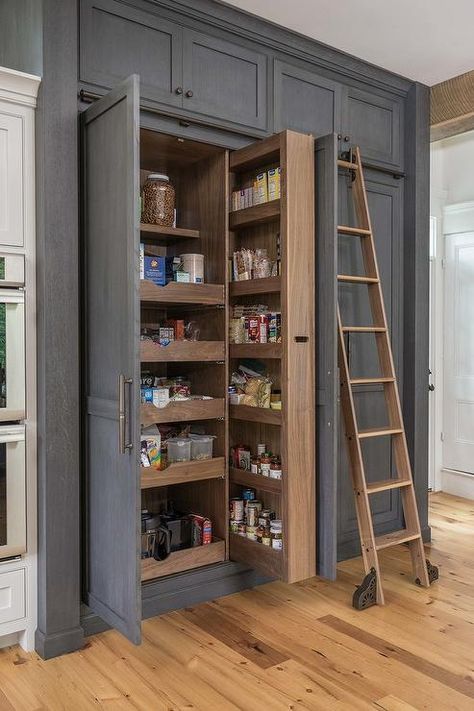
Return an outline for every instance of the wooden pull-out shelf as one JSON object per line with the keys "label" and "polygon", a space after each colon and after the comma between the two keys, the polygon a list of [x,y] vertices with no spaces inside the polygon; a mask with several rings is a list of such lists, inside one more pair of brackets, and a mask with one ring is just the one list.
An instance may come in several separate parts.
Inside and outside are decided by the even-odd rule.
{"label": "wooden pull-out shelf", "polygon": [[178,462],[171,464],[164,470],[158,470],[153,467],[141,467],[141,489],[153,488],[185,483],[225,477],[225,470],[226,466],[224,457],[217,457],[207,460],[197,460],[186,462]]}
{"label": "wooden pull-out shelf", "polygon": [[264,278],[236,281],[231,282],[229,286],[229,292],[231,297],[243,296],[245,295],[279,293],[281,289],[281,277],[278,276]]}
{"label": "wooden pull-out shelf", "polygon": [[231,419],[262,423],[263,424],[281,425],[282,420],[281,411],[268,408],[253,407],[245,405],[230,405],[230,415]]}
{"label": "wooden pull-out shelf", "polygon": [[176,401],[170,402],[165,408],[158,408],[151,404],[141,404],[140,409],[140,419],[141,425],[146,426],[163,423],[185,421],[191,421],[220,418],[225,416],[225,402],[224,398],[215,398],[208,400],[192,400]]}
{"label": "wooden pull-out shelf", "polygon": [[187,239],[200,239],[200,234],[199,230],[185,228],[171,227],[165,227],[151,224],[141,223],[140,228],[141,236],[149,241],[154,238],[167,241],[173,241]]}
{"label": "wooden pull-out shelf", "polygon": [[237,534],[231,533],[229,537],[229,545],[230,559],[235,561],[244,563],[261,572],[271,578],[280,578],[283,574],[283,558],[282,551],[275,550],[270,546],[264,545],[251,540]]}
{"label": "wooden pull-out shelf", "polygon": [[282,343],[245,343],[243,344],[230,344],[229,349],[229,354],[231,358],[253,358],[280,359],[282,356]]}
{"label": "wooden pull-out shelf", "polygon": [[232,212],[229,215],[229,226],[230,230],[234,230],[268,222],[278,221],[280,217],[280,199],[277,199]]}
{"label": "wooden pull-out shelf", "polygon": [[232,467],[229,472],[230,480],[233,483],[241,485],[245,487],[251,487],[261,491],[280,494],[282,491],[282,480],[253,474],[249,471]]}
{"label": "wooden pull-out shelf", "polygon": [[165,286],[158,286],[152,282],[147,280],[140,280],[140,301],[146,303],[173,304],[189,304],[212,305],[219,305],[224,304],[224,286],[221,284],[198,284],[170,282]]}
{"label": "wooden pull-out shelf", "polygon": [[207,565],[222,562],[226,559],[225,548],[225,540],[214,539],[212,543],[205,545],[185,549],[171,553],[169,557],[163,561],[157,561],[153,559],[143,559],[141,562],[141,578],[142,582]]}
{"label": "wooden pull-out shelf", "polygon": [[142,363],[162,362],[205,361],[223,361],[225,356],[225,345],[223,341],[175,341],[166,346],[161,346],[148,339],[140,341],[140,358]]}

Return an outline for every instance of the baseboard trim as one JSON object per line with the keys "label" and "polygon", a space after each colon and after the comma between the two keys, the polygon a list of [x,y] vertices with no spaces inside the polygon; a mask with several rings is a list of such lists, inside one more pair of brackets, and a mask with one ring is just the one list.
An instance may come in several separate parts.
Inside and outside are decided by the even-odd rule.
{"label": "baseboard trim", "polygon": [[[270,578],[265,578],[254,570],[238,563],[226,562],[171,576],[144,584],[142,590],[142,619],[145,619],[228,595],[268,582]],[[81,624],[84,635],[89,636],[99,633],[111,628],[102,619],[84,604],[81,610]]]}
{"label": "baseboard trim", "polygon": [[75,628],[52,634],[46,634],[37,629],[35,635],[35,650],[41,658],[46,660],[81,649],[84,643],[84,632],[81,626]]}
{"label": "baseboard trim", "polygon": [[441,471],[441,485],[440,489],[444,493],[468,499],[474,499],[474,475],[472,474],[451,469],[443,468]]}

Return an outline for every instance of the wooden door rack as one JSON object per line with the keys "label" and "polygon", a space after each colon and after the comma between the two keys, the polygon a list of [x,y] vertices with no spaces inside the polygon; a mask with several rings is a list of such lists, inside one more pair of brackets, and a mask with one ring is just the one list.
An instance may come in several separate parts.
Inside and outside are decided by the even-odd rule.
{"label": "wooden door rack", "polygon": [[[338,233],[360,239],[364,268],[364,276],[337,274],[338,284],[356,283],[367,285],[373,324],[360,326],[343,325],[340,306],[338,302],[338,347],[341,388],[341,397],[362,553],[366,576],[353,595],[353,606],[357,609],[364,609],[375,604],[384,605],[384,596],[381,579],[378,552],[383,549],[403,543],[408,543],[417,584],[427,587],[438,578],[438,568],[425,559],[423,543],[395,371],[379,273],[359,147],[351,150],[345,160],[338,160],[338,169],[349,170],[352,180],[352,194],[358,227],[338,226]],[[400,489],[405,524],[406,528],[375,537],[369,497],[378,492]],[[361,442],[368,438],[391,436],[397,477],[367,483]],[[355,385],[379,384],[383,387],[389,425],[363,430],[359,428],[353,390]],[[380,377],[360,378],[351,377],[346,337],[353,332],[371,334],[375,338],[380,368]]]}

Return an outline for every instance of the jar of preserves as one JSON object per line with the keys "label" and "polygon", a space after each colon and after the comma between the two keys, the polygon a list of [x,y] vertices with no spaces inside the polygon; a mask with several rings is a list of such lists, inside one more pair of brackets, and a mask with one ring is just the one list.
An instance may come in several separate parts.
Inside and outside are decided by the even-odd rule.
{"label": "jar of preserves", "polygon": [[280,520],[273,520],[270,524],[271,545],[273,549],[278,550],[282,550],[283,546],[282,521]]}
{"label": "jar of preserves", "polygon": [[175,190],[167,175],[158,173],[150,173],[142,189],[142,210],[141,219],[142,223],[151,224],[167,227],[173,227],[175,216]]}
{"label": "jar of preserves", "polygon": [[260,473],[259,470],[259,461],[258,457],[252,457],[251,460],[251,473],[256,475]]}
{"label": "jar of preserves", "polygon": [[282,475],[281,466],[281,460],[277,457],[273,457],[271,461],[270,470],[270,475],[269,473],[270,478],[277,479],[281,479]]}
{"label": "jar of preserves", "polygon": [[258,525],[259,513],[261,509],[261,505],[260,502],[255,501],[251,501],[247,503],[246,517],[247,527],[257,527]]}
{"label": "jar of preserves", "polygon": [[268,477],[270,476],[271,460],[270,454],[266,452],[266,453],[262,454],[260,458],[260,472],[263,476]]}

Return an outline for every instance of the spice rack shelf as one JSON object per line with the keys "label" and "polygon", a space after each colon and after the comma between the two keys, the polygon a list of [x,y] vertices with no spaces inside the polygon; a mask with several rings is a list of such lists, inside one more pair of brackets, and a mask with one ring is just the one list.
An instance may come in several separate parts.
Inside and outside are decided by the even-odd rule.
{"label": "spice rack shelf", "polygon": [[237,281],[231,282],[229,286],[229,293],[230,297],[236,297],[248,295],[279,293],[281,290],[281,276],[274,276],[274,277]]}
{"label": "spice rack shelf", "polygon": [[225,357],[225,341],[175,341],[166,346],[161,346],[150,340],[142,340],[140,344],[140,359],[142,363],[175,362],[190,362],[194,361],[199,362],[214,362],[223,361]]}
{"label": "spice rack shelf", "polygon": [[273,410],[270,408],[263,408],[244,405],[230,405],[229,410],[231,419],[280,426],[282,423],[282,413],[278,410]]}
{"label": "spice rack shelf", "polygon": [[165,408],[158,408],[149,403],[140,405],[140,422],[142,426],[148,426],[152,424],[161,424],[173,422],[180,422],[223,418],[225,415],[225,398],[215,398],[207,400],[187,400],[170,402]]}
{"label": "spice rack shelf", "polygon": [[280,199],[277,199],[232,212],[229,214],[229,229],[235,230],[252,226],[264,223],[278,221],[280,217]]}
{"label": "spice rack shelf", "polygon": [[198,546],[177,551],[171,553],[167,559],[159,561],[149,558],[141,561],[141,580],[144,582],[176,573],[215,563],[223,562],[226,557],[226,548],[224,540],[214,539],[210,544]]}
{"label": "spice rack shelf", "polygon": [[165,470],[158,470],[153,467],[141,467],[141,489],[155,488],[177,484],[183,484],[196,481],[203,481],[209,479],[225,478],[225,473],[226,465],[224,457],[216,457],[211,459],[185,462],[177,462],[170,464]]}
{"label": "spice rack shelf", "polygon": [[153,238],[161,240],[172,241],[186,239],[200,239],[200,230],[174,227],[165,227],[151,224],[141,223],[140,226],[140,232],[142,237],[149,241],[153,239]]}
{"label": "spice rack shelf", "polygon": [[274,479],[260,475],[256,475],[246,470],[231,467],[229,470],[229,478],[231,483],[238,484],[247,487],[251,487],[264,492],[281,494],[282,490],[282,479]]}
{"label": "spice rack shelf", "polygon": [[140,299],[142,303],[175,304],[194,305],[192,304],[209,305],[223,305],[225,300],[223,284],[202,284],[170,282],[165,286],[159,286],[148,280],[140,280]]}
{"label": "spice rack shelf", "polygon": [[234,533],[230,533],[229,539],[230,559],[247,564],[258,569],[265,575],[271,578],[279,578],[283,576],[283,558],[282,551],[275,550],[272,547],[261,544]]}
{"label": "spice rack shelf", "polygon": [[243,344],[229,344],[229,354],[231,358],[252,358],[275,359],[280,359],[282,356],[282,343],[245,343]]}

